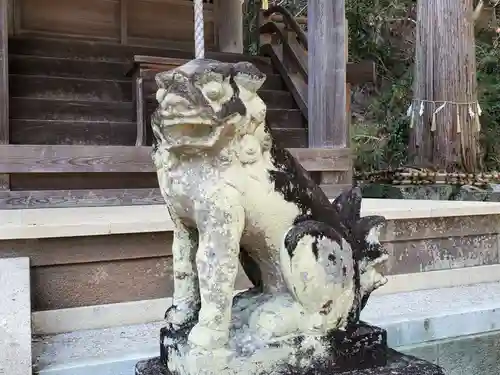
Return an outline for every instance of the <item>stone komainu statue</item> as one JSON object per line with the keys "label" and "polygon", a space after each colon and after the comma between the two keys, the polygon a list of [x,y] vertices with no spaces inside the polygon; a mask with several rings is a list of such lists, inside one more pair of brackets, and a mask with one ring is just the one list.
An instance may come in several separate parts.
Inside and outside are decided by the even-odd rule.
{"label": "stone komainu statue", "polygon": [[[267,108],[257,93],[266,77],[251,63],[228,64],[210,60],[195,60],[174,70],[158,74],[157,109],[152,118],[154,138],[153,156],[162,193],[175,226],[172,251],[174,260],[174,289],[173,304],[166,312],[167,323],[162,344],[169,369],[179,374],[198,374],[208,367],[215,373],[217,358],[222,358],[219,373],[263,373],[252,368],[290,358],[292,352],[298,362],[317,359],[324,347],[323,337],[358,323],[360,312],[372,291],[387,282],[379,267],[388,257],[377,238],[385,219],[379,216],[360,217],[361,195],[358,187],[345,192],[332,203],[291,154],[274,142],[265,121]],[[232,297],[239,262],[255,287]],[[272,360],[260,361],[259,356],[269,355],[271,348],[279,347],[282,354],[273,352]],[[307,345],[316,347],[315,354],[304,360]]]}

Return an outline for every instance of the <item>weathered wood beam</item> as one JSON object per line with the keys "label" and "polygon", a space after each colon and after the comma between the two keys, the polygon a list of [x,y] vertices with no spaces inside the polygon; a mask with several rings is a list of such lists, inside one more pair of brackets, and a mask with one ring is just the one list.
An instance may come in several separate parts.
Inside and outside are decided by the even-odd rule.
{"label": "weathered wood beam", "polygon": [[[100,189],[78,190],[49,190],[27,191],[0,191],[0,210],[12,209],[57,208],[70,207],[101,207],[122,206],[145,205],[161,205],[165,203],[159,188],[144,188],[140,189]],[[350,184],[321,184],[320,186],[329,198],[335,198],[341,191],[350,187]]]}
{"label": "weathered wood beam", "polygon": [[[52,145],[0,145],[0,173],[124,173],[155,172],[151,158],[151,147],[121,146]],[[350,154],[348,150],[342,148],[334,149],[318,149],[290,148],[289,150],[298,160],[307,171],[347,171],[350,165]]]}
{"label": "weathered wood beam", "polygon": [[366,83],[371,83],[376,82],[376,67],[373,61],[366,60],[366,61],[347,63],[346,70],[346,80],[348,84],[353,85],[358,85]]}
{"label": "weathered wood beam", "polygon": [[[8,56],[9,12],[9,0],[0,0],[0,145],[9,143],[9,136],[10,132],[9,127],[9,113],[8,60]],[[0,173],[0,190],[9,190],[10,186],[10,179],[8,175]]]}
{"label": "weathered wood beam", "polygon": [[9,145],[0,147],[0,173],[123,173],[154,172],[151,157],[151,147],[121,146],[52,145]]}
{"label": "weathered wood beam", "polygon": [[51,190],[29,191],[0,191],[0,209],[42,208],[57,207],[67,207],[94,206],[99,207],[103,206],[140,205],[164,204],[164,200],[162,196],[159,188],[145,188],[141,189],[109,189],[75,190]]}
{"label": "weathered wood beam", "polygon": [[308,38],[309,42],[308,61],[308,97],[309,147],[320,148],[347,147],[348,143],[347,115],[345,110],[346,106],[346,85],[345,28],[345,0],[308,0]]}
{"label": "weathered wood beam", "polygon": [[238,0],[216,0],[216,24],[219,48],[220,52],[243,53],[243,17],[242,2]]}

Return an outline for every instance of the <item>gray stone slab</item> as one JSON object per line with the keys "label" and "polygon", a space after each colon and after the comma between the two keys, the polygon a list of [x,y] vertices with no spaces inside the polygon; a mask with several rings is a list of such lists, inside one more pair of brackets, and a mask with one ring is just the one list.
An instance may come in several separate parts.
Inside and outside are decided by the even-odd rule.
{"label": "gray stone slab", "polygon": [[496,282],[449,288],[426,290],[372,297],[363,311],[361,317],[365,321],[373,325],[379,326],[387,330],[389,346],[394,347],[408,346],[428,341],[438,340],[493,331],[500,328],[500,283]]}
{"label": "gray stone slab", "polygon": [[402,274],[422,272],[498,264],[498,234],[485,235],[438,238],[396,242],[387,247],[390,255],[389,261],[386,267],[388,275]]}
{"label": "gray stone slab", "polygon": [[159,339],[160,328],[164,326],[164,322],[124,326],[110,328],[78,331],[54,335],[36,336],[33,341],[34,371],[41,375],[83,375],[87,374],[110,375],[132,375],[136,361],[157,356],[160,350]]}
{"label": "gray stone slab", "polygon": [[435,363],[444,368],[447,375],[496,375],[500,374],[500,330],[488,333],[435,341],[413,346],[395,348],[399,351]]}
{"label": "gray stone slab", "polygon": [[10,259],[0,259],[0,375],[32,375],[31,365],[32,358],[31,351],[31,318],[30,277],[29,258],[12,258]]}
{"label": "gray stone slab", "polygon": [[438,349],[438,345],[435,341],[430,343],[426,343],[413,346],[409,347],[400,347],[395,349],[405,354],[419,358],[430,362],[434,364],[438,364],[438,356],[439,358]]}
{"label": "gray stone slab", "polygon": [[491,334],[477,335],[470,337],[459,338],[438,344],[438,350],[439,354],[438,363],[442,366],[446,368],[448,375],[470,375],[474,374],[481,375],[496,375],[500,374],[500,332],[490,333]]}

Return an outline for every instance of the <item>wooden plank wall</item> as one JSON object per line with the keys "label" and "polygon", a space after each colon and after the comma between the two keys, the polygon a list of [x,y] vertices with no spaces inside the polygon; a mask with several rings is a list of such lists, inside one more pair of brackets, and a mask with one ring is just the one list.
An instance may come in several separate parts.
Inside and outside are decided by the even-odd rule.
{"label": "wooden plank wall", "polygon": [[[188,45],[193,44],[193,4],[191,0],[15,0],[13,14],[15,35],[24,34],[61,37],[72,37],[101,40],[132,45],[160,45],[164,42],[176,42]],[[215,48],[217,41],[215,25],[214,5],[208,2],[205,5],[205,23],[206,43],[208,48]]]}

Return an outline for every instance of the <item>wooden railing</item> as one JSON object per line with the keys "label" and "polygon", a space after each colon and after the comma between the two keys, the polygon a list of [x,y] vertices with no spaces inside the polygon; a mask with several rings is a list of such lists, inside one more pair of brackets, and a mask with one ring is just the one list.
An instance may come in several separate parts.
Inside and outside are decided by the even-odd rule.
{"label": "wooden railing", "polygon": [[[309,119],[308,96],[308,47],[308,37],[296,18],[285,8],[281,6],[272,6],[262,13],[260,31],[261,54],[270,57],[274,66],[280,74],[306,119]],[[346,70],[346,105],[347,119],[350,118],[350,85],[376,81],[375,64],[371,61],[358,63],[347,63]],[[346,159],[343,164],[348,164],[345,172],[325,171],[319,173],[318,179],[323,186],[348,185],[352,182],[352,168],[350,151],[348,144],[343,151]],[[310,132],[315,124],[309,123]],[[308,19],[301,19],[302,24],[306,23]],[[341,149],[331,149],[340,153]],[[345,131],[348,132],[348,123]],[[349,53],[346,48],[345,54]]]}
{"label": "wooden railing", "polygon": [[[261,53],[270,57],[284,79],[288,87],[306,118],[308,118],[308,95],[307,91],[308,73],[308,39],[299,22],[287,9],[281,6],[272,6],[267,10],[263,12],[260,29],[261,37]],[[357,63],[348,63],[346,67],[346,86],[376,81],[375,65],[373,61],[364,61]],[[307,19],[301,19],[301,23],[305,23]]]}
{"label": "wooden railing", "polygon": [[[262,19],[260,28],[261,38],[261,54],[269,56],[285,82],[306,119],[308,118],[307,97],[307,37],[297,22],[289,12],[284,8],[280,6],[272,6],[262,14]],[[280,14],[283,23],[276,22],[270,17],[276,13]]]}

